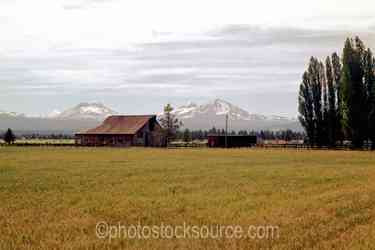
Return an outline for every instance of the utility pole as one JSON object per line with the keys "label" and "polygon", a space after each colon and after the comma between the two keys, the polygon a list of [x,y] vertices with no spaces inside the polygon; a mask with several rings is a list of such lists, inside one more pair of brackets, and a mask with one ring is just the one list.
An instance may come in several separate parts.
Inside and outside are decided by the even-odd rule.
{"label": "utility pole", "polygon": [[226,117],[225,125],[225,148],[229,147],[228,146],[227,133],[228,135],[228,114],[227,113],[225,119]]}

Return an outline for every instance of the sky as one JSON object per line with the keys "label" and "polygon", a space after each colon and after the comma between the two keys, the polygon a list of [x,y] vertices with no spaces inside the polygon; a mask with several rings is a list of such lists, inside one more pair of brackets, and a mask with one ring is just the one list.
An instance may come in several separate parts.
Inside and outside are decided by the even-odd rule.
{"label": "sky", "polygon": [[375,2],[368,0],[319,0],[309,1],[295,0],[231,1],[191,0],[128,1],[110,0],[0,0],[0,110],[11,111],[34,115],[44,115],[56,110],[64,110],[82,102],[100,102],[124,114],[160,113],[164,104],[169,102],[178,107],[188,102],[204,103],[216,98],[224,99],[252,113],[296,116],[298,87],[303,72],[311,55],[322,59],[334,52],[341,52],[346,37],[359,35],[369,47],[375,49]]}

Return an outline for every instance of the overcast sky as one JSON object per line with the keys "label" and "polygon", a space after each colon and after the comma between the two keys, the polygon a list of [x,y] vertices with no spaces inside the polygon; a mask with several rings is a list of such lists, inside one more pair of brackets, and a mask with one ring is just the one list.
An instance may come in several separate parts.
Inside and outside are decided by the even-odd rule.
{"label": "overcast sky", "polygon": [[166,1],[74,0],[0,0],[0,110],[13,111],[29,114],[46,114],[55,109],[62,110],[82,102],[99,101],[122,113],[148,113],[159,112],[167,101],[179,106],[189,101],[201,103],[214,98],[223,98],[253,113],[297,116],[297,91],[301,76],[310,56],[323,57],[335,51],[341,52],[345,37],[359,34],[368,46],[375,49],[375,2],[368,0],[316,0],[312,1],[298,0],[229,1],[211,0]]}

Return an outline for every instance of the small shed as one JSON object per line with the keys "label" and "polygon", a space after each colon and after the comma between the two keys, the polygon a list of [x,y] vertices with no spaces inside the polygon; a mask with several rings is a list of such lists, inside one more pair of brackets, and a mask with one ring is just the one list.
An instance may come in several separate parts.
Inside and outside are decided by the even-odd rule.
{"label": "small shed", "polygon": [[[226,147],[226,143],[227,147],[231,148],[236,147],[251,147],[256,145],[257,143],[257,137],[255,136],[235,135],[226,135],[228,136],[222,135],[208,135],[208,146],[211,147]],[[227,139],[227,143],[226,142]]]}
{"label": "small shed", "polygon": [[75,140],[76,145],[89,146],[116,146],[120,147],[133,146],[155,146],[153,147],[163,146],[165,142],[162,129],[159,123],[158,123],[156,115],[116,115],[114,116],[110,116],[99,126],[80,133],[76,133]]}

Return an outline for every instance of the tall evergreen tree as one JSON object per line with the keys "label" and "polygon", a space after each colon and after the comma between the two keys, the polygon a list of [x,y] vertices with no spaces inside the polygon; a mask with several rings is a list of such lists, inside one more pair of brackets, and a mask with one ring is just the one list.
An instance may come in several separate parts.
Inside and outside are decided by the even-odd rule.
{"label": "tall evergreen tree", "polygon": [[[358,88],[360,92],[361,99],[358,100],[358,104],[360,107],[360,121],[359,128],[360,136],[362,137],[362,141],[368,139],[368,119],[370,110],[368,106],[369,94],[368,89],[368,85],[373,85],[368,82],[374,78],[373,74],[371,70],[367,72],[366,67],[367,69],[368,63],[367,64],[368,56],[373,57],[370,49],[370,55],[368,55],[368,50],[363,42],[359,37],[355,37],[355,43],[358,55],[358,59],[361,66],[359,78],[360,78],[360,82]],[[371,59],[368,60],[373,61]],[[370,66],[371,68],[371,63]]]}
{"label": "tall evergreen tree", "polygon": [[324,145],[335,146],[337,140],[343,141],[344,139],[351,140],[353,148],[362,148],[364,140],[369,139],[374,142],[371,146],[375,149],[375,60],[371,50],[366,48],[363,42],[357,37],[355,38],[346,40],[343,52],[342,64],[337,53],[333,53],[331,57],[326,58],[325,64],[322,64],[317,58],[311,57],[307,72],[303,74],[303,80],[300,86],[299,99],[299,103],[300,121],[305,130],[311,144],[320,146]]}
{"label": "tall evergreen tree", "polygon": [[371,149],[375,149],[375,60],[372,51],[368,48],[365,53],[364,60],[364,77],[366,93],[366,102],[365,107],[367,108],[366,113],[367,111],[367,122],[366,139],[370,139],[372,143]]}
{"label": "tall evergreen tree", "polygon": [[301,124],[304,128],[310,145],[313,146],[315,143],[315,138],[316,138],[315,134],[314,111],[313,102],[312,89],[312,85],[310,81],[309,73],[305,72],[303,75],[303,79],[301,84],[300,85],[299,96],[298,100],[299,104],[298,110],[299,109],[300,116],[298,117]]}
{"label": "tall evergreen tree", "polygon": [[330,58],[327,58],[326,62],[326,66],[316,58],[311,57],[307,72],[304,73],[302,82],[300,86],[299,101],[299,111],[300,115],[299,119],[306,132],[308,138],[311,145],[323,146],[328,145],[334,146],[336,139],[336,120],[335,116],[336,110],[336,91],[334,87],[334,77],[333,67]]}
{"label": "tall evergreen tree", "polygon": [[364,121],[364,105],[365,95],[363,81],[364,74],[363,65],[363,43],[356,37],[355,42],[351,39],[347,39],[345,45],[343,52],[343,65],[341,81],[341,113],[342,125],[347,137],[351,139],[353,148],[361,148],[364,140],[363,122],[367,125],[366,121]]}
{"label": "tall evergreen tree", "polygon": [[323,93],[323,89],[324,79],[322,65],[317,58],[311,57],[310,64],[308,68],[308,73],[310,78],[310,82],[312,91],[312,96],[314,115],[314,121],[315,125],[314,127],[315,131],[314,135],[316,136],[314,140],[318,146],[324,145],[324,140],[325,140],[324,136],[325,132],[324,122],[323,99],[322,101]]}
{"label": "tall evergreen tree", "polygon": [[8,144],[14,143],[14,142],[16,138],[16,137],[13,132],[9,127],[8,129],[4,135],[3,138],[4,141]]}
{"label": "tall evergreen tree", "polygon": [[178,130],[182,124],[176,117],[172,112],[174,110],[172,106],[168,104],[164,107],[164,111],[163,115],[160,119],[160,123],[164,130],[165,140],[166,140],[165,144],[167,147],[170,141],[170,140],[174,138]]}
{"label": "tall evergreen tree", "polygon": [[337,127],[337,118],[336,114],[337,110],[336,103],[336,92],[334,80],[334,73],[332,64],[331,59],[332,58],[328,57],[326,59],[326,71],[327,85],[328,97],[327,126],[328,134],[327,132],[329,146],[334,147],[336,143]]}
{"label": "tall evergreen tree", "polygon": [[335,123],[336,129],[336,138],[342,142],[344,138],[343,129],[342,130],[341,119],[342,121],[341,114],[341,97],[340,99],[341,93],[341,77],[342,67],[341,63],[340,58],[337,53],[333,53],[332,56],[332,63],[333,77],[336,96],[335,98],[336,100],[336,125]]}
{"label": "tall evergreen tree", "polygon": [[322,126],[321,136],[320,140],[322,145],[327,145],[329,141],[329,135],[328,137],[329,131],[329,103],[328,96],[327,77],[325,67],[323,63],[319,61],[319,66],[320,70],[319,74],[322,94],[322,108],[323,116],[322,123],[321,128]]}
{"label": "tall evergreen tree", "polygon": [[189,129],[186,128],[183,133],[183,140],[186,142],[190,142],[192,139],[192,134]]}

